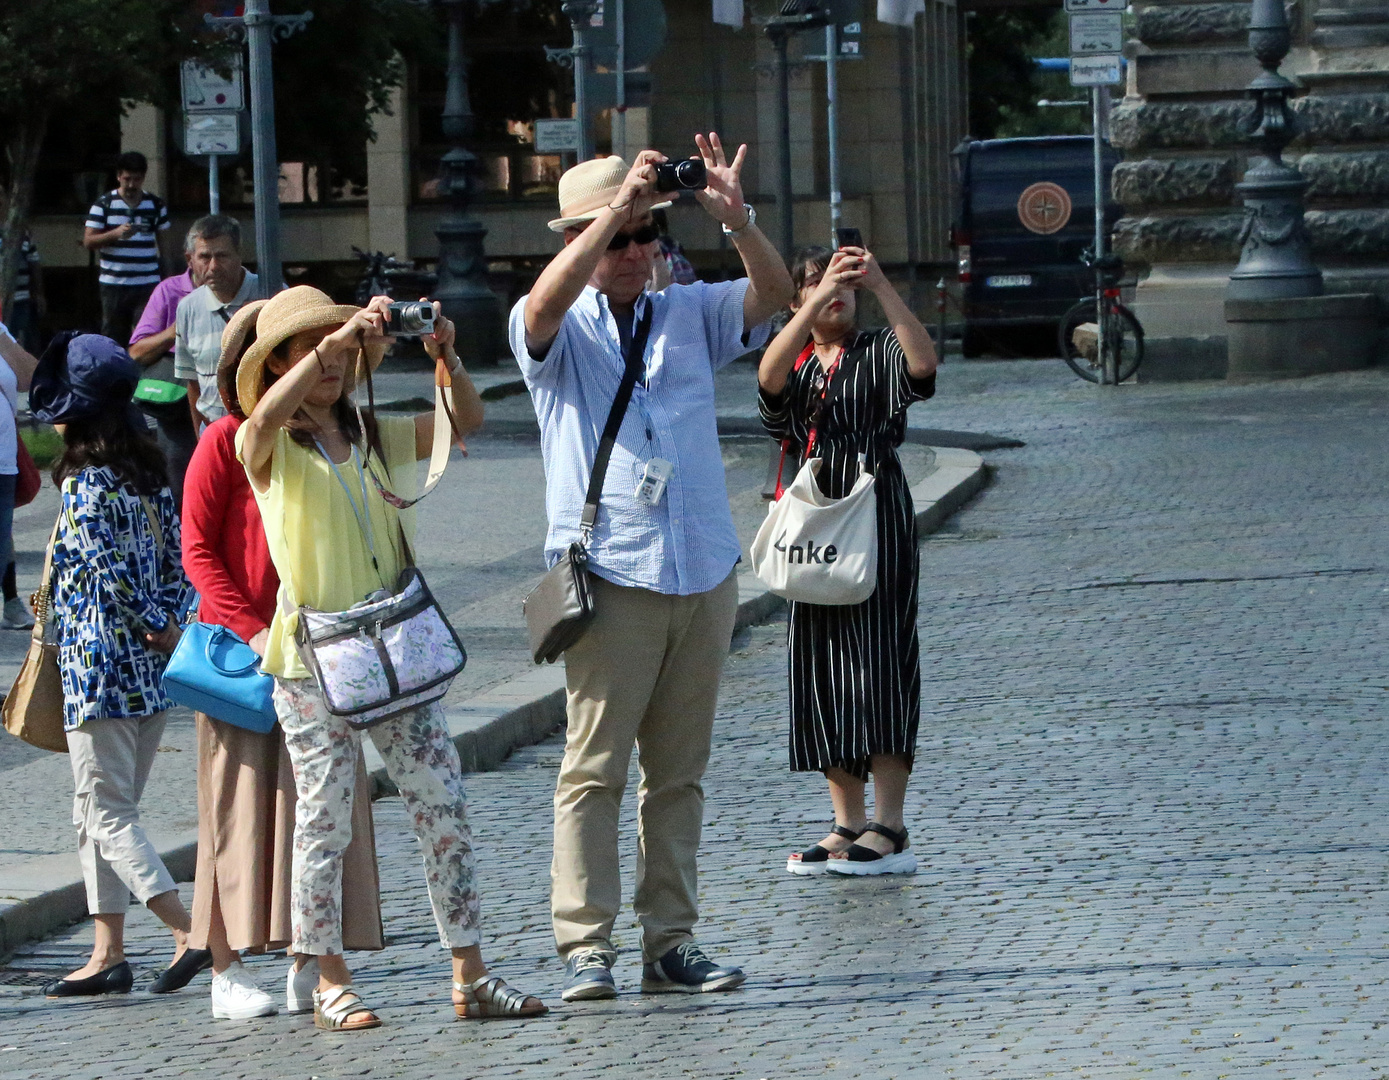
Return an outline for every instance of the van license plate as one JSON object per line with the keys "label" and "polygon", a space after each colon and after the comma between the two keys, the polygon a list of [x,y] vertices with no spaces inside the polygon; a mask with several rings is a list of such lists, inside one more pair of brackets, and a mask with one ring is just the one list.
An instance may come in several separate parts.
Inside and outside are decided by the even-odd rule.
{"label": "van license plate", "polygon": [[986,287],[999,288],[1030,287],[1032,283],[1032,275],[997,275],[987,277],[985,283]]}

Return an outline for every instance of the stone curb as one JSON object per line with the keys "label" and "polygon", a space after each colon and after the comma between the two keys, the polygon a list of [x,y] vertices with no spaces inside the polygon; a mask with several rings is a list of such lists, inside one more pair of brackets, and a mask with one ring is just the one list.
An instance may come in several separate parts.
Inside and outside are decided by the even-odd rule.
{"label": "stone curb", "polygon": [[[495,770],[516,750],[545,740],[565,723],[565,682],[562,664],[535,667],[474,698],[447,709],[446,718],[465,773]],[[911,488],[920,536],[933,532],[987,483],[987,470],[982,458],[971,450],[935,446],[936,470]],[[41,938],[86,917],[85,889],[81,880],[58,883],[14,902],[0,902],[0,960],[9,956],[18,945]],[[768,592],[748,569],[739,573],[740,600],[734,632],[772,619],[785,609],[785,600]],[[151,838],[176,881],[190,881],[195,871],[197,838],[196,832]],[[371,777],[373,800],[397,794],[372,743],[363,740],[364,759]],[[53,862],[51,872],[41,867],[32,877],[35,885],[61,878],[70,864],[70,855],[53,855],[38,863]],[[6,887],[28,892],[23,881],[6,881]]]}

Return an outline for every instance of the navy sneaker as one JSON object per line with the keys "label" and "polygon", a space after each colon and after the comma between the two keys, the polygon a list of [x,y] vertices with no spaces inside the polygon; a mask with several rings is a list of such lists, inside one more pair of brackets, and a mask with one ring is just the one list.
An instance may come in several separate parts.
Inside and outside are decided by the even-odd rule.
{"label": "navy sneaker", "polygon": [[617,990],[610,970],[614,957],[609,953],[595,949],[577,951],[565,962],[566,980],[561,992],[562,1000],[567,1001],[612,999],[617,997]]}
{"label": "navy sneaker", "polygon": [[645,993],[698,993],[731,990],[741,985],[747,977],[740,968],[715,964],[694,941],[689,941],[673,948],[658,960],[644,965],[641,989]]}

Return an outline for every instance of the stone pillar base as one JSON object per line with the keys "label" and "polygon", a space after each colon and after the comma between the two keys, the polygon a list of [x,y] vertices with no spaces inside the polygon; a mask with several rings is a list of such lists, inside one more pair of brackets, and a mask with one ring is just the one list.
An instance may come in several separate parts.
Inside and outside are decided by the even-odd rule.
{"label": "stone pillar base", "polygon": [[1226,300],[1225,305],[1229,362],[1226,379],[1231,382],[1250,382],[1351,370],[1370,366],[1378,339],[1380,303],[1375,293],[1363,293],[1263,300]]}

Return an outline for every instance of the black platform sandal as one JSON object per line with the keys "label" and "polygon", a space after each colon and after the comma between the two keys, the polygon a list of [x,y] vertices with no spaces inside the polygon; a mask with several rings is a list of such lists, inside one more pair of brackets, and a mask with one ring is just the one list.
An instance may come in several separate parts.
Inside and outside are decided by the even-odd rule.
{"label": "black platform sandal", "polygon": [[870,848],[855,843],[849,847],[842,857],[829,859],[826,866],[827,872],[849,876],[873,876],[893,874],[914,874],[917,869],[917,861],[913,851],[906,850],[908,834],[905,828],[898,832],[876,822],[870,822],[863,831],[874,832],[894,842],[894,851],[889,854],[882,854]]}
{"label": "black platform sandal", "polygon": [[[805,851],[793,854],[787,860],[787,871],[792,874],[802,876],[817,876],[825,873],[832,852],[818,843]],[[862,834],[835,823],[831,829],[831,833],[852,841],[857,840]]]}

